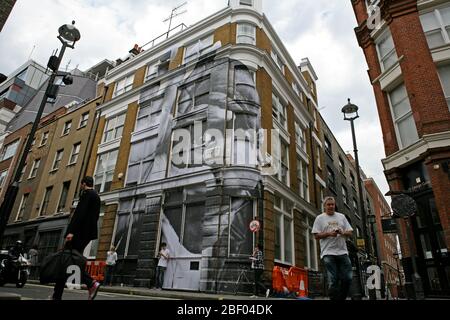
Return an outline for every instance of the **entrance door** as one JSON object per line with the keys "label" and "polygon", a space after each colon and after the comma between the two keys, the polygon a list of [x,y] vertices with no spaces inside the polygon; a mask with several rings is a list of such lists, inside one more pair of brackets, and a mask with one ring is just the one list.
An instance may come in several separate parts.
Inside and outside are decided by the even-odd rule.
{"label": "entrance door", "polygon": [[420,258],[419,269],[423,270],[420,274],[424,277],[423,282],[425,293],[432,296],[450,296],[450,290],[449,280],[450,272],[450,268],[448,250],[445,241],[443,229],[441,224],[434,197],[432,191],[415,199],[419,207],[419,211],[413,222],[415,239],[417,246],[418,255]]}
{"label": "entrance door", "polygon": [[200,290],[200,264],[202,256],[203,224],[203,220],[205,209],[205,202],[189,203],[183,202],[182,204],[166,207],[161,217],[161,227],[162,233],[161,242],[165,242],[169,250],[169,260],[165,276],[163,288],[172,289],[198,291]]}

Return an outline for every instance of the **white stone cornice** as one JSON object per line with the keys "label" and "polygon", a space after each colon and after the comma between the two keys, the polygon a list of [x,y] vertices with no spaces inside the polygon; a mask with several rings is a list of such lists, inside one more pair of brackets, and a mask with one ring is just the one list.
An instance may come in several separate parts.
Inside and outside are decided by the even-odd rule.
{"label": "white stone cornice", "polygon": [[391,170],[395,168],[401,168],[415,162],[421,158],[423,154],[430,150],[450,146],[450,131],[445,132],[423,136],[422,139],[410,146],[395,153],[387,158],[382,160],[385,170]]}

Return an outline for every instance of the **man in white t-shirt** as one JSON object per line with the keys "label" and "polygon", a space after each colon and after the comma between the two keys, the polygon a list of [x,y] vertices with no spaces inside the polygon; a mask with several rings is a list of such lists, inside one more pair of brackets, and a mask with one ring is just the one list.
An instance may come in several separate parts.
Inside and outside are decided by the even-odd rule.
{"label": "man in white t-shirt", "polygon": [[325,212],[318,216],[315,221],[312,232],[317,240],[320,240],[321,258],[323,261],[328,277],[329,296],[331,300],[345,300],[348,295],[352,279],[352,266],[347,247],[346,242],[347,237],[352,237],[353,230],[344,214],[335,212],[335,199],[331,197],[324,198],[324,208]]}
{"label": "man in white t-shirt", "polygon": [[169,257],[169,249],[167,248],[167,244],[163,242],[162,244],[161,242],[161,249],[158,256],[159,256],[159,260],[158,265],[156,271],[156,278],[155,285],[156,289],[162,289],[164,281],[164,275],[167,268]]}

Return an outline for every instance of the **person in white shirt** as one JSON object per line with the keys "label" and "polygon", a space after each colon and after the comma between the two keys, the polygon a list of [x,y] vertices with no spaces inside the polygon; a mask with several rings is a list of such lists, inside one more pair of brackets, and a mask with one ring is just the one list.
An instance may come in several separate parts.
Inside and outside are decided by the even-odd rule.
{"label": "person in white shirt", "polygon": [[158,264],[156,269],[156,273],[155,288],[158,289],[162,289],[164,282],[164,278],[165,272],[167,268],[169,257],[169,249],[167,248],[167,244],[163,242],[162,244],[161,242],[161,247],[160,251],[158,255],[159,259]]}
{"label": "person in white shirt", "polygon": [[105,285],[112,285],[112,282],[115,268],[118,257],[114,246],[111,246],[110,251],[107,252],[106,266],[105,275]]}
{"label": "person in white shirt", "polygon": [[312,232],[317,240],[320,240],[321,257],[327,272],[328,279],[329,295],[331,300],[346,300],[350,289],[352,278],[352,266],[347,247],[346,242],[347,237],[352,237],[353,230],[344,214],[335,212],[336,203],[334,197],[326,197],[323,204],[325,212],[318,216],[314,223]]}

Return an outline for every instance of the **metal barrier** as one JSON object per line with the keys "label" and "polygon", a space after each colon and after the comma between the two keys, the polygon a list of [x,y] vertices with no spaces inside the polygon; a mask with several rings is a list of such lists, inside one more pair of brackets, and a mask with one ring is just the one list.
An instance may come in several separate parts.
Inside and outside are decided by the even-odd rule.
{"label": "metal barrier", "polygon": [[86,265],[86,270],[93,279],[99,282],[103,282],[104,280],[104,276],[105,272],[106,262],[102,261],[88,261]]}

